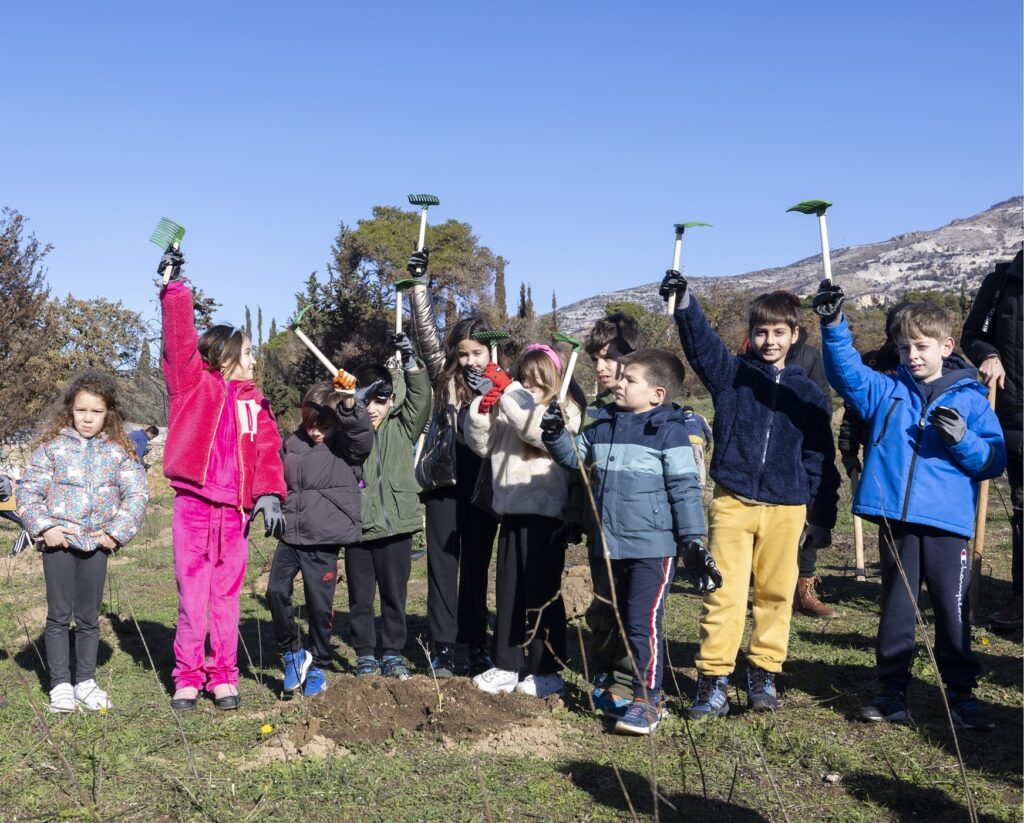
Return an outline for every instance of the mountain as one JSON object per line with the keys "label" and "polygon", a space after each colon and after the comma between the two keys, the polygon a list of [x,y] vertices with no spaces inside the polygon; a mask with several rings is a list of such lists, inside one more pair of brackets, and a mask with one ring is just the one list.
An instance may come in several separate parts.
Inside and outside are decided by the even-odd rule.
{"label": "mountain", "polygon": [[[833,276],[840,280],[847,296],[860,305],[886,301],[908,290],[958,291],[963,283],[971,293],[997,263],[1011,258],[1024,244],[1024,198],[1018,196],[996,204],[980,214],[964,219],[956,219],[939,229],[906,233],[882,242],[831,250]],[[729,291],[786,289],[802,295],[814,292],[822,276],[820,254],[786,266],[721,277],[687,277],[690,285],[696,295],[713,295]],[[629,301],[655,312],[664,311],[664,304],[657,294],[658,282],[596,295],[558,308],[559,326],[569,334],[583,331],[604,314],[605,305],[612,301]]]}

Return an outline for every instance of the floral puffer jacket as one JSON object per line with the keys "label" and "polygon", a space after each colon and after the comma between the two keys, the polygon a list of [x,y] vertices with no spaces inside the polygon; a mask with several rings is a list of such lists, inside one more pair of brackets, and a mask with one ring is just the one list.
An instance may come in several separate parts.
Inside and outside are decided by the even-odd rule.
{"label": "floral puffer jacket", "polygon": [[64,428],[58,436],[35,450],[17,489],[18,511],[26,530],[35,538],[54,526],[64,526],[70,546],[83,551],[92,551],[98,548],[91,532],[103,530],[122,546],[135,535],[142,522],[148,500],[148,483],[143,466],[103,433],[89,439],[84,438],[71,428]]}

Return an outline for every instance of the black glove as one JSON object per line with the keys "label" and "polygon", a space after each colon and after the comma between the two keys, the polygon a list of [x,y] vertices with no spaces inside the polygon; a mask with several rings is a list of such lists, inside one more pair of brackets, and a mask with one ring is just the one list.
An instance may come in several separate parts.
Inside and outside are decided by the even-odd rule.
{"label": "black glove", "polygon": [[705,547],[703,539],[680,541],[678,554],[682,557],[686,576],[699,594],[711,593],[722,586],[723,579],[714,559]]}
{"label": "black glove", "polygon": [[857,453],[841,453],[841,461],[848,478],[852,478],[854,473],[858,474],[862,473],[863,467]]}
{"label": "black glove", "polygon": [[556,398],[549,403],[542,416],[540,427],[543,433],[548,436],[555,438],[559,436],[561,432],[565,430],[566,425],[559,402]]}
{"label": "black glove", "polygon": [[578,544],[582,541],[584,534],[582,526],[578,523],[566,521],[552,533],[549,542],[549,547],[555,550],[564,551],[568,546]]}
{"label": "black glove", "polygon": [[687,289],[687,282],[684,276],[678,270],[667,270],[659,289],[659,295],[667,302],[672,294],[675,293],[678,301],[685,293]]}
{"label": "black glove", "polygon": [[808,523],[806,522],[800,538],[799,544],[802,548],[807,542],[815,549],[826,548],[830,546],[832,541],[831,530],[827,528]]}
{"label": "black glove", "polygon": [[262,513],[264,518],[265,536],[280,538],[283,534],[285,527],[285,518],[282,512],[279,498],[273,495],[263,495],[258,498],[252,511],[251,520],[255,519],[256,513]]}
{"label": "black glove", "polygon": [[961,441],[967,429],[965,421],[957,410],[949,407],[937,406],[929,416],[929,421],[945,445],[950,446],[955,445]]}
{"label": "black glove", "polygon": [[463,368],[463,374],[466,384],[475,392],[480,395],[485,395],[494,388],[494,383],[490,379],[483,376],[482,372],[478,369],[470,367]]}
{"label": "black glove", "polygon": [[0,475],[0,501],[5,501],[10,498],[13,492],[13,487],[10,478],[4,475]]}
{"label": "black glove", "polygon": [[407,270],[411,277],[420,278],[425,278],[427,272],[429,260],[429,249],[425,247],[422,250],[413,252],[409,258],[407,264]]}
{"label": "black glove", "polygon": [[840,317],[842,304],[845,300],[845,295],[841,287],[833,281],[825,279],[820,282],[818,291],[812,300],[812,308],[820,317],[823,324],[828,325],[834,322]]}
{"label": "black glove", "polygon": [[358,402],[365,406],[368,402],[376,399],[380,399],[380,389],[388,384],[383,379],[379,379],[363,387],[355,389],[355,397]]}
{"label": "black glove", "polygon": [[412,342],[404,332],[397,332],[390,335],[388,339],[388,346],[398,351],[401,355],[403,368],[408,369],[412,369],[416,367],[416,352]]}
{"label": "black glove", "polygon": [[183,254],[179,249],[175,249],[173,245],[169,245],[159,263],[157,271],[159,275],[163,276],[167,267],[171,265],[172,271],[168,281],[178,280],[181,276],[181,268],[185,262]]}

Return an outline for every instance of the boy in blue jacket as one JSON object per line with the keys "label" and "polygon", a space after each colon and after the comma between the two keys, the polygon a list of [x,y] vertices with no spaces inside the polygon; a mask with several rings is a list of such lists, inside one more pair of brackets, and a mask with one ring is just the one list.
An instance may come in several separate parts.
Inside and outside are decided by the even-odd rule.
{"label": "boy in blue jacket", "polygon": [[[876,661],[881,691],[858,715],[865,721],[907,722],[911,718],[906,699],[915,645],[915,607],[922,581],[926,581],[934,613],[936,658],[956,724],[985,731],[995,726],[973,696],[980,668],[970,649],[971,633],[967,614],[971,567],[967,544],[973,533],[979,481],[998,477],[1007,465],[1000,426],[973,369],[943,367],[954,347],[950,316],[930,302],[909,303],[895,316],[894,333],[901,361],[896,375],[879,374],[861,363],[841,308],[845,296],[837,284],[823,280],[812,305],[821,318],[825,368],[830,383],[870,427],[871,437],[866,447],[863,475],[853,502],[853,512],[878,524],[882,575],[882,610],[876,645]],[[914,595],[910,597],[899,570],[901,565]]]}
{"label": "boy in blue jacket", "polygon": [[710,554],[728,584],[705,594],[700,622],[700,646],[695,662],[698,671],[697,694],[689,715],[695,719],[728,714],[727,687],[741,643],[746,620],[748,582],[753,571],[754,585],[751,634],[747,651],[746,688],[749,706],[757,711],[773,711],[778,707],[775,680],[786,658],[794,594],[798,576],[797,549],[805,537],[819,547],[828,546],[835,519],[839,483],[828,401],[812,378],[786,358],[799,335],[798,304],[782,291],[759,296],[752,302],[748,318],[750,346],[747,354],[733,355],[710,326],[696,300],[691,297],[681,273],[668,271],[660,289],[664,298],[677,293],[675,318],[683,349],[693,369],[712,396],[715,410],[713,429],[715,446],[709,471],[716,484],[710,515]]}
{"label": "boy in blue jacket", "polygon": [[634,662],[633,699],[615,723],[616,733],[644,735],[654,732],[665,712],[661,686],[664,665],[662,624],[665,602],[674,574],[677,553],[699,555],[704,549],[706,526],[696,469],[681,410],[672,405],[671,400],[680,390],[684,375],[682,363],[673,354],[659,350],[644,350],[620,357],[621,375],[615,394],[615,403],[600,409],[593,424],[577,435],[575,448],[556,400],[551,403],[542,420],[543,442],[556,462],[573,472],[583,465],[591,468],[591,482],[601,521],[591,551],[609,559],[617,604]]}

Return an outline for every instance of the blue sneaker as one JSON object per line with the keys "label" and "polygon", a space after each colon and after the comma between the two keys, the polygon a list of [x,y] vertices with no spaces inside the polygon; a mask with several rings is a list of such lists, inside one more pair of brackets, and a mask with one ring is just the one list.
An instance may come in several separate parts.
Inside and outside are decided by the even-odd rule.
{"label": "blue sneaker", "polygon": [[301,648],[296,651],[288,652],[283,655],[283,667],[284,671],[283,684],[283,690],[288,692],[297,690],[304,682],[313,659],[310,653]]}
{"label": "blue sneaker", "polygon": [[407,680],[411,677],[411,673],[404,659],[398,655],[388,655],[383,657],[380,662],[381,674],[385,677],[395,678],[402,681]]}
{"label": "blue sneaker", "polygon": [[988,731],[995,727],[995,721],[984,712],[972,692],[957,692],[949,691],[948,696],[953,720],[957,726],[978,731]]}
{"label": "blue sneaker", "polygon": [[356,671],[355,673],[357,677],[370,676],[375,675],[380,673],[380,665],[376,658],[372,656],[358,656],[356,662]]}
{"label": "blue sneaker", "polygon": [[746,681],[748,704],[754,711],[763,712],[774,711],[778,709],[777,691],[775,685],[775,674],[755,666],[748,666],[746,673]]}
{"label": "blue sneaker", "polygon": [[303,690],[304,697],[309,698],[324,693],[327,687],[325,675],[321,669],[314,665],[308,669]]}
{"label": "blue sneaker", "polygon": [[892,689],[885,689],[873,698],[870,704],[861,708],[858,713],[858,719],[868,722],[878,722],[883,721],[901,724],[910,723],[912,719],[906,703],[905,693]]}
{"label": "blue sneaker", "polygon": [[617,696],[609,689],[615,680],[608,674],[601,674],[597,679],[592,695],[593,702],[595,710],[609,717],[619,718],[624,714],[631,701]]}
{"label": "blue sneaker", "polygon": [[726,716],[729,712],[729,705],[727,691],[729,683],[728,676],[713,676],[699,675],[695,700],[688,713],[691,719],[701,719],[711,716]]}
{"label": "blue sneaker", "polygon": [[663,701],[659,700],[653,704],[635,700],[630,702],[624,713],[615,723],[614,730],[618,734],[639,735],[648,735],[656,731],[660,722],[667,714]]}

